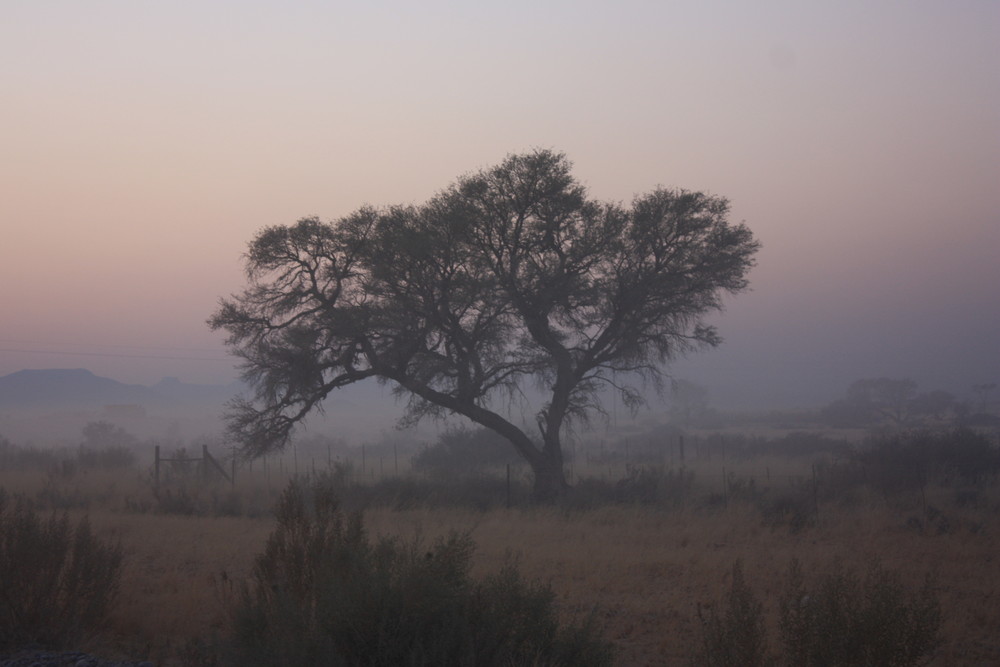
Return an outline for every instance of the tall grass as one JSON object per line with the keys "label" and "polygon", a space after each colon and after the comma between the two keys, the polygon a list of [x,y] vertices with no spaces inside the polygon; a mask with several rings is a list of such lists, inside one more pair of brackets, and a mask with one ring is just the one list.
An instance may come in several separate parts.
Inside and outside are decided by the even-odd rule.
{"label": "tall grass", "polygon": [[29,643],[55,647],[65,646],[100,628],[105,621],[117,597],[122,561],[122,547],[95,537],[85,517],[74,525],[66,515],[42,518],[24,498],[10,498],[0,489],[0,598],[0,648],[10,648]]}

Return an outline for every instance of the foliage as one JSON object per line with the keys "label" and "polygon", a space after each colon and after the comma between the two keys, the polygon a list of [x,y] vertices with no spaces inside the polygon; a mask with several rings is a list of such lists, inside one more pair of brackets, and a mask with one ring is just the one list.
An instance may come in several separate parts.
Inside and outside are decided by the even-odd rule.
{"label": "foliage", "polygon": [[881,377],[857,380],[850,385],[844,398],[836,400],[823,410],[823,416],[829,424],[840,427],[869,427],[881,425],[897,429],[916,424],[934,424],[959,415],[959,403],[951,393],[941,390],[917,393],[917,383],[909,379],[897,379]]}
{"label": "foliage", "polygon": [[668,411],[671,421],[685,425],[690,426],[706,414],[708,410],[708,388],[691,381],[683,379],[673,379],[670,384],[670,399]]}
{"label": "foliage", "polygon": [[293,665],[316,664],[359,665],[591,665],[610,664],[610,645],[592,635],[591,627],[562,628],[558,622],[550,589],[523,581],[512,564],[492,576],[474,582],[469,573],[474,544],[468,534],[453,534],[426,549],[420,540],[369,539],[359,513],[348,516],[341,511],[330,485],[293,482],[284,492],[276,509],[278,526],[256,560],[251,583],[243,591],[235,611],[234,660],[242,665]]}
{"label": "foliage", "polygon": [[917,594],[909,594],[895,573],[885,570],[877,561],[873,562],[863,582],[857,575],[840,569],[825,577],[811,588],[806,587],[801,565],[794,560],[790,567],[785,589],[780,600],[780,628],[788,662],[796,666],[882,665],[900,667],[919,664],[931,654],[937,645],[941,620],[940,607],[929,576]]}
{"label": "foliage", "polygon": [[950,431],[938,432],[920,431],[870,437],[854,455],[854,459],[866,469],[873,484],[886,493],[918,488],[934,475],[943,482],[952,481],[976,483],[1000,474],[1000,451],[991,442],[989,437],[967,428],[959,428]]}
{"label": "foliage", "polygon": [[53,471],[70,476],[80,468],[117,469],[134,466],[136,460],[134,450],[122,445],[111,444],[105,445],[92,443],[86,446],[82,445],[76,449],[46,448],[18,445],[0,435],[0,470],[25,470],[32,469]]}
{"label": "foliage", "polygon": [[458,476],[479,475],[491,468],[500,468],[508,464],[515,464],[520,461],[509,442],[494,431],[482,428],[477,429],[459,428],[446,431],[440,435],[436,443],[424,449],[412,458],[412,464],[415,470],[438,475]]}
{"label": "foliage", "polygon": [[707,667],[729,667],[737,665],[751,667],[768,664],[766,631],[762,604],[745,581],[741,561],[737,560],[732,568],[730,588],[720,609],[713,605],[704,610],[699,608],[698,613],[702,631],[702,649],[695,661],[696,665]]}
{"label": "foliage", "polygon": [[[243,360],[243,375],[256,394],[237,402],[230,418],[231,433],[253,455],[285,446],[292,430],[334,390],[373,376],[409,398],[406,420],[456,413],[505,437],[534,470],[536,497],[550,500],[565,488],[561,434],[570,419],[584,420],[600,409],[601,390],[611,389],[631,408],[642,402],[639,389],[628,381],[643,378],[659,384],[663,364],[690,350],[719,345],[720,337],[702,319],[722,307],[722,294],[742,292],[759,245],[745,225],[728,223],[728,201],[701,193],[662,189],[637,197],[630,206],[592,201],[570,172],[570,162],[561,154],[543,150],[509,157],[497,167],[464,177],[422,206],[362,209],[329,225],[314,218],[263,230],[249,246],[247,268],[250,285],[244,293],[222,303],[209,325],[229,332],[228,343]],[[511,401],[525,400],[524,386],[531,382],[548,397],[526,430],[503,416]]]}
{"label": "foliage", "polygon": [[59,468],[62,464],[62,459],[55,450],[46,450],[30,447],[17,445],[5,437],[0,436],[0,470],[49,469]]}
{"label": "foliage", "polygon": [[812,483],[798,482],[783,490],[762,495],[757,502],[764,524],[772,527],[785,526],[794,534],[814,525],[816,517],[816,502]]}
{"label": "foliage", "polygon": [[104,542],[93,534],[85,517],[73,526],[65,515],[41,519],[24,498],[9,498],[0,488],[0,573],[0,649],[29,644],[57,647],[66,645],[83,637],[101,625],[112,607],[118,591],[122,560],[121,545]]}
{"label": "foliage", "polygon": [[660,466],[627,466],[625,477],[617,482],[615,498],[620,502],[631,502],[643,504],[656,504],[675,507],[681,506],[690,495],[694,477],[693,471]]}
{"label": "foliage", "polygon": [[[880,666],[905,667],[919,664],[928,658],[937,646],[941,619],[940,607],[930,576],[916,593],[908,591],[896,573],[884,569],[877,560],[872,562],[864,579],[840,568],[808,587],[800,563],[793,559],[779,601],[779,626],[784,651],[777,662],[798,667]],[[702,633],[702,647],[695,661],[698,666],[770,665],[775,660],[768,656],[764,606],[757,598],[745,580],[741,562],[737,560],[732,569],[730,588],[721,604],[698,610]]]}
{"label": "foliage", "polygon": [[100,449],[107,448],[120,449],[133,447],[138,444],[138,439],[120,427],[106,421],[88,422],[81,431],[84,438],[80,448]]}
{"label": "foliage", "polygon": [[125,447],[111,446],[99,449],[92,449],[81,446],[77,455],[77,462],[79,466],[88,468],[109,469],[133,468],[137,462],[134,450]]}
{"label": "foliage", "polygon": [[368,484],[356,484],[345,488],[339,493],[344,507],[356,509],[372,507],[387,507],[397,510],[419,508],[460,507],[483,511],[504,507],[507,503],[521,505],[528,498],[529,488],[520,478],[512,478],[509,486],[504,478],[494,475],[483,474],[452,477],[438,477],[423,479],[414,477],[388,478]]}

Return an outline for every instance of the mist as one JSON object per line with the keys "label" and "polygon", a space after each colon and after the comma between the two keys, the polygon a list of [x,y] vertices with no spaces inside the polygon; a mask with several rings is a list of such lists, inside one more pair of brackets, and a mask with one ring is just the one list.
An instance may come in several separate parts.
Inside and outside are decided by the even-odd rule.
{"label": "mist", "polygon": [[[1000,239],[1000,89],[995,85],[1000,7],[973,1],[958,10],[928,1],[883,8],[855,2],[821,8],[773,1],[746,8],[710,3],[661,6],[630,2],[618,9],[586,3],[570,12],[519,3],[454,10],[445,3],[393,10],[316,8],[291,13],[266,3],[234,21],[229,12],[182,2],[155,8],[110,2],[97,11],[66,7],[51,12],[24,2],[10,9],[0,31],[0,71],[9,83],[0,120],[8,130],[2,176],[0,267],[0,377],[27,369],[87,369],[99,376],[150,387],[171,376],[189,384],[228,385],[239,377],[220,335],[204,326],[219,301],[244,285],[241,255],[257,230],[312,215],[332,220],[368,203],[378,206],[423,202],[458,176],[535,146],[565,151],[593,197],[623,202],[658,185],[701,190],[730,199],[733,221],[745,221],[762,244],[750,288],[711,320],[725,340],[721,347],[676,360],[667,374],[704,385],[715,408],[737,412],[818,408],[842,396],[853,380],[870,377],[905,378],[961,396],[1000,377],[1000,309],[996,308]],[[390,428],[402,408],[380,389],[333,396]],[[164,423],[207,420],[215,408],[190,414],[149,411]],[[666,408],[665,400],[650,394],[650,412]],[[511,34],[522,35],[522,48],[510,50]]]}

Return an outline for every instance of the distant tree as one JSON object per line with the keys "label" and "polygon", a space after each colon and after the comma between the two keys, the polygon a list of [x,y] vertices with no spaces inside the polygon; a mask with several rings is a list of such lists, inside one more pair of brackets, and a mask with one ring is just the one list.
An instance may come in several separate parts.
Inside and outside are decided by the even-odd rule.
{"label": "distant tree", "polygon": [[848,389],[847,400],[871,416],[874,420],[883,419],[898,427],[903,425],[909,416],[911,403],[916,394],[917,383],[909,379],[882,378],[862,379],[855,382]]}
{"label": "distant tree", "polygon": [[837,400],[824,408],[822,415],[831,424],[836,426],[863,427],[883,423],[898,428],[920,421],[945,419],[949,414],[956,417],[968,407],[959,403],[951,393],[941,390],[917,393],[917,383],[909,379],[884,378],[858,379],[848,389],[845,397]]}
{"label": "distant tree", "polygon": [[985,383],[973,385],[973,390],[979,398],[980,402],[980,412],[984,413],[988,413],[989,396],[997,387],[997,383]]}
{"label": "distant tree", "polygon": [[670,384],[670,407],[669,411],[672,419],[685,425],[689,425],[693,420],[698,418],[704,414],[708,407],[708,390],[702,385],[683,379],[673,379]]}
{"label": "distant tree", "polygon": [[137,438],[120,427],[106,421],[88,422],[82,429],[83,442],[80,447],[90,449],[113,448],[131,448],[139,442]]}
{"label": "distant tree", "polygon": [[910,410],[913,414],[940,420],[944,418],[948,413],[953,411],[956,404],[956,397],[947,391],[939,390],[934,390],[929,392],[919,394],[912,399],[910,406]]}
{"label": "distant tree", "polygon": [[135,453],[134,449],[138,442],[137,438],[120,427],[106,421],[88,422],[82,429],[83,440],[79,447],[77,458],[81,465],[87,467],[96,467],[111,468],[131,466],[135,460]]}
{"label": "distant tree", "polygon": [[[423,205],[363,209],[330,224],[308,217],[291,226],[267,227],[251,242],[247,255],[248,289],[223,302],[209,322],[213,329],[224,329],[255,396],[235,401],[229,422],[231,434],[250,456],[285,446],[291,430],[337,388],[375,377],[409,399],[404,424],[424,417],[458,414],[506,438],[533,469],[536,500],[551,500],[566,488],[561,436],[568,422],[601,410],[601,388],[611,387],[630,408],[640,405],[639,377],[659,387],[664,363],[688,351],[719,345],[720,337],[702,318],[722,307],[722,294],[742,292],[759,245],[744,224],[729,224],[727,200],[695,192],[661,189],[636,197],[630,206],[593,201],[570,173],[570,164],[563,154],[543,150],[509,157],[498,166],[464,177]],[[522,398],[526,382],[532,382],[548,396],[535,415],[538,433],[505,417],[504,402]]]}

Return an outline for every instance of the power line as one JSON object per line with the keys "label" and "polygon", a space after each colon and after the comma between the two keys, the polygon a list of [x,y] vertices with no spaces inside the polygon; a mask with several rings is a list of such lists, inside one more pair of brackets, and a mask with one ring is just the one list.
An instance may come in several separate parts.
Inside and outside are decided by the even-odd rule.
{"label": "power line", "polygon": [[[108,343],[88,343],[85,345],[89,347],[106,348],[119,348],[141,350],[173,350],[207,352],[217,352],[218,348],[176,346],[154,345],[143,345]],[[13,339],[7,338],[0,338],[0,344],[19,345],[36,345],[40,343],[44,345],[63,346],[81,346],[77,343],[63,340],[52,341],[46,342],[34,340]]]}
{"label": "power line", "polygon": [[[202,361],[225,362],[231,363],[235,360],[229,357],[201,357],[179,356],[149,355],[143,355],[107,352],[92,352],[49,350],[26,349],[12,348],[0,348],[0,352],[28,353],[41,354],[86,356],[109,357],[142,359],[159,360],[196,361]],[[175,349],[184,349],[182,348],[172,348]]]}

